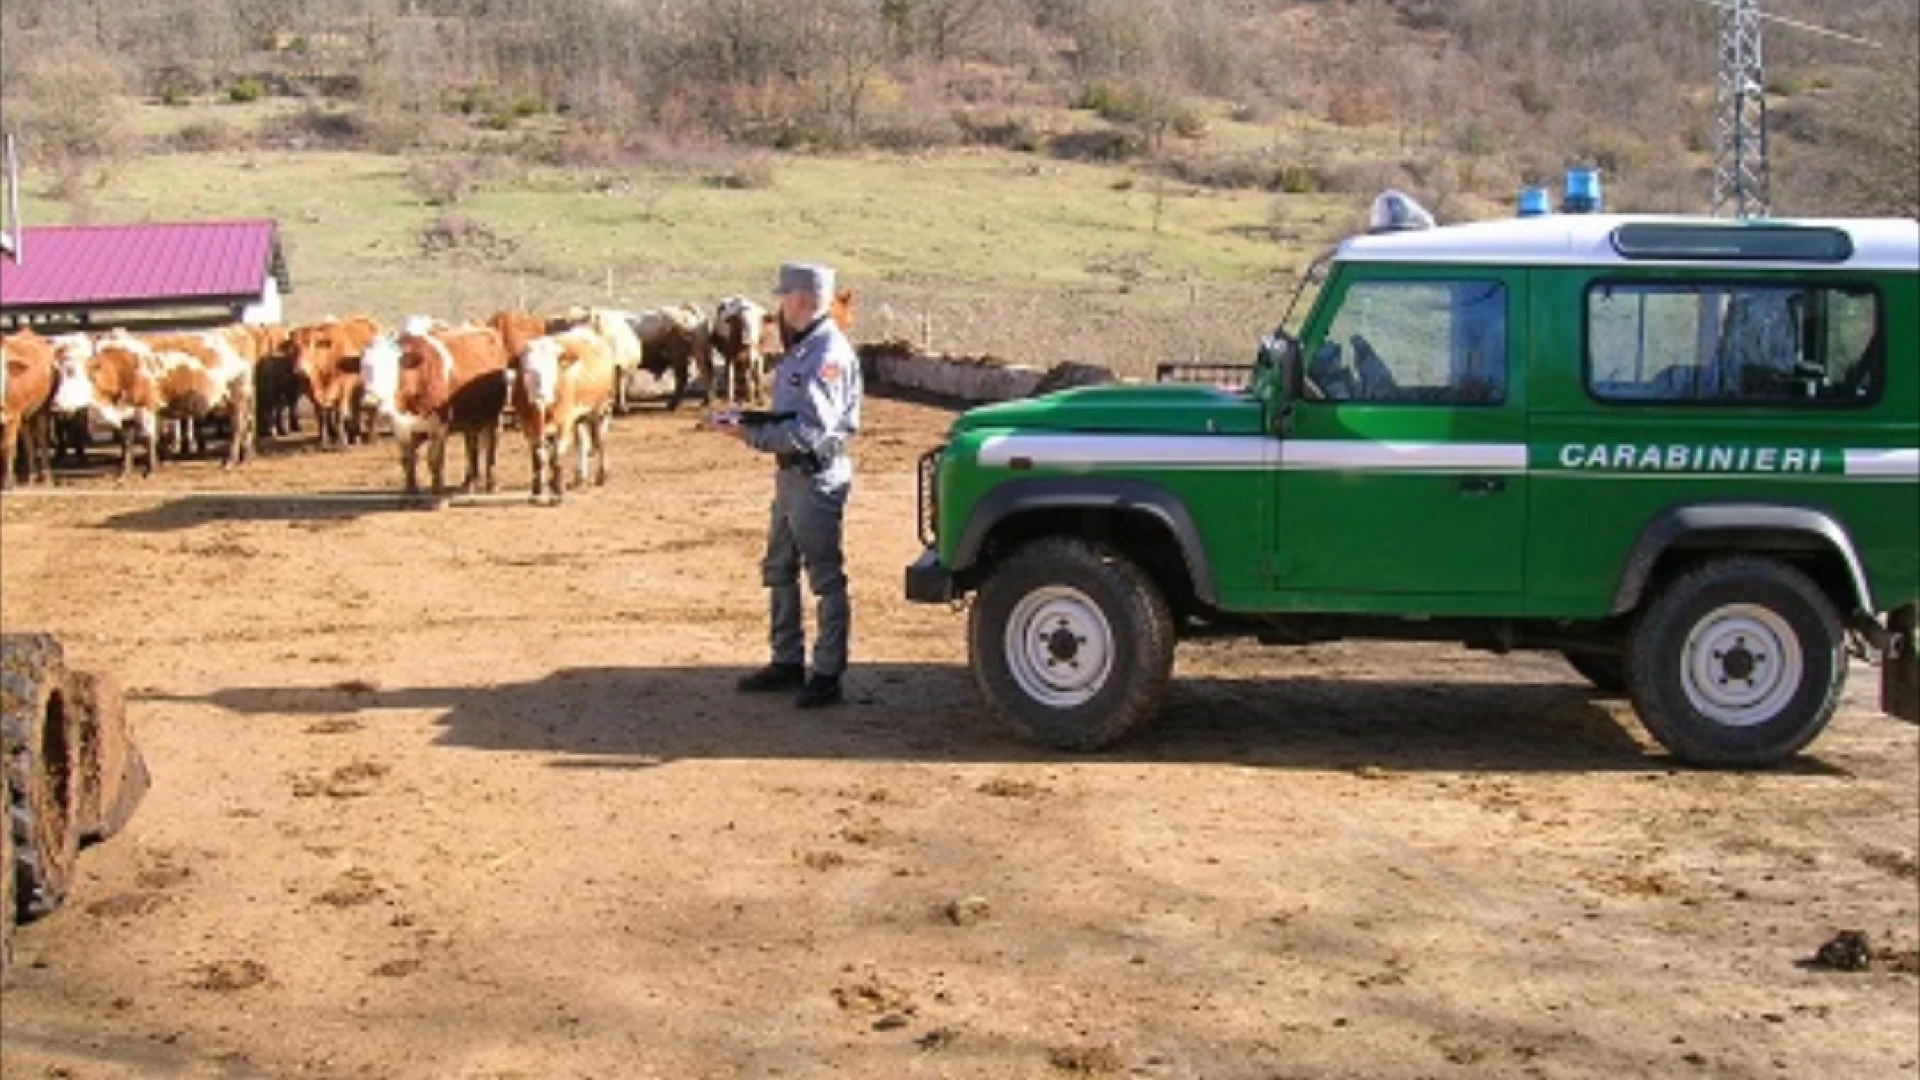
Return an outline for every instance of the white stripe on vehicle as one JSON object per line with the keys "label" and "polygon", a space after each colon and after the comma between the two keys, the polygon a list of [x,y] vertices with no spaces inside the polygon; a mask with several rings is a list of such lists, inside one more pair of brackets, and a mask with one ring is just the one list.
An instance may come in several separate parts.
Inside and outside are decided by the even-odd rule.
{"label": "white stripe on vehicle", "polygon": [[1275,465],[1280,444],[1276,440],[1260,437],[1222,436],[1139,436],[1078,434],[1070,435],[995,435],[982,440],[979,461],[985,467],[1009,467],[1016,457],[1035,467],[1067,468],[1118,467],[1257,468]]}
{"label": "white stripe on vehicle", "polygon": [[1859,450],[1849,449],[1844,452],[1845,474],[1855,476],[1885,479],[1920,479],[1920,449],[1885,449]]}
{"label": "white stripe on vehicle", "polygon": [[1312,471],[1424,472],[1433,471],[1526,472],[1528,451],[1524,444],[1498,444],[1344,440],[1297,440],[1282,444],[1281,467],[1287,470]]}
{"label": "white stripe on vehicle", "polygon": [[[1772,470],[1738,469],[1678,472],[1576,468],[1563,460],[1560,468],[1530,468],[1526,444],[1360,440],[1277,440],[1256,436],[1206,436],[1083,434],[990,435],[981,442],[979,465],[1007,469],[1018,459],[1024,467],[1079,470],[1102,468],[1270,469],[1292,471],[1537,473],[1549,476],[1599,478],[1784,479],[1791,477]],[[1805,479],[1907,480],[1920,478],[1920,450],[1904,449],[1844,450],[1844,476],[1814,472],[1819,451],[1787,451],[1786,462],[1799,453],[1805,459],[1793,467],[1805,472]],[[1778,452],[1772,447],[1751,451],[1764,460]]]}

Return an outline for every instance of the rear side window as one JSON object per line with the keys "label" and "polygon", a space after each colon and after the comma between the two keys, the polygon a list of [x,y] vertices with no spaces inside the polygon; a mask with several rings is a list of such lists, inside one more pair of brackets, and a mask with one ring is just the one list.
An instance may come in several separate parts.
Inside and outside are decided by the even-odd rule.
{"label": "rear side window", "polygon": [[1586,305],[1587,375],[1589,390],[1599,399],[1613,401],[1833,407],[1865,403],[1876,393],[1884,358],[1878,330],[1882,324],[1878,295],[1872,289],[1784,285],[1710,285],[1667,283],[1602,283],[1588,289]]}
{"label": "rear side window", "polygon": [[1499,404],[1505,400],[1507,383],[1507,293],[1500,281],[1361,281],[1348,288],[1320,346],[1309,359],[1306,374],[1313,390],[1327,400],[1422,404]]}

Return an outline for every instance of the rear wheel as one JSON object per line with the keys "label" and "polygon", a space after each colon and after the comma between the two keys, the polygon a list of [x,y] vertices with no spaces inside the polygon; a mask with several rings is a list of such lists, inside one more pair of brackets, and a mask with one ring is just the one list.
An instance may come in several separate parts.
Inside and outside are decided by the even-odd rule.
{"label": "rear wheel", "polygon": [[1635,625],[1626,659],[1627,686],[1636,711],[1652,735],[1678,757],[1692,764],[1714,767],[1770,766],[1792,757],[1822,731],[1838,705],[1847,668],[1842,625],[1832,602],[1805,574],[1780,562],[1739,556],[1710,562],[1686,571],[1669,583],[1643,612]]}
{"label": "rear wheel", "polygon": [[1026,739],[1061,749],[1086,750],[1105,746],[1151,715],[1169,682],[1175,638],[1171,615],[1164,597],[1144,572],[1124,557],[1075,538],[1039,539],[1008,557],[987,578],[972,609],[969,628],[970,662],[978,687],[991,709]]}

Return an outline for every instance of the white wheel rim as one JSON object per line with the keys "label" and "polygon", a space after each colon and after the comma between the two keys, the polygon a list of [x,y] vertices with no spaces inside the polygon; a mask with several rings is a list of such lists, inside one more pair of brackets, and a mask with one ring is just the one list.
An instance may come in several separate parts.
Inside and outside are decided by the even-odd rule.
{"label": "white wheel rim", "polygon": [[1097,604],[1081,590],[1063,586],[1047,586],[1028,593],[1015,605],[1004,631],[1004,652],[1011,675],[1022,691],[1035,701],[1052,708],[1070,708],[1084,704],[1100,692],[1111,673],[1114,655],[1113,631]]}
{"label": "white wheel rim", "polygon": [[1772,720],[1784,710],[1801,685],[1806,663],[1799,638],[1785,619],[1773,611],[1754,604],[1732,604],[1717,608],[1697,623],[1687,637],[1680,675],[1689,703],[1702,715],[1720,724],[1746,728]]}

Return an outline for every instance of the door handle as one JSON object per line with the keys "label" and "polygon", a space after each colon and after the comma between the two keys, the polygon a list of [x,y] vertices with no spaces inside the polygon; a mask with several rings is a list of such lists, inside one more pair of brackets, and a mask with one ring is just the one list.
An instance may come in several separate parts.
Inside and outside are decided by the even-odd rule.
{"label": "door handle", "polygon": [[1507,485],[1503,477],[1492,476],[1467,476],[1461,478],[1458,483],[1459,490],[1464,494],[1473,495],[1482,495],[1503,493]]}

